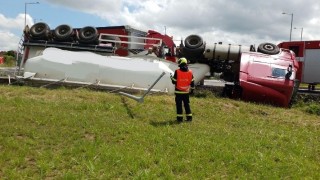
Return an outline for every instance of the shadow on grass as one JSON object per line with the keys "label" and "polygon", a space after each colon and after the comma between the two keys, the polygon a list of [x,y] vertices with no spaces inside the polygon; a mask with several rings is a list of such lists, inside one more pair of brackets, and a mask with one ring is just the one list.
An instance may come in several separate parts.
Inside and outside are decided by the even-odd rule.
{"label": "shadow on grass", "polygon": [[180,124],[183,122],[179,122],[175,120],[170,120],[166,121],[150,121],[150,125],[154,126],[155,127],[166,126],[171,125],[175,125]]}
{"label": "shadow on grass", "polygon": [[122,103],[124,106],[127,112],[128,116],[132,119],[134,119],[134,115],[129,106],[126,100],[122,95],[121,98]]}

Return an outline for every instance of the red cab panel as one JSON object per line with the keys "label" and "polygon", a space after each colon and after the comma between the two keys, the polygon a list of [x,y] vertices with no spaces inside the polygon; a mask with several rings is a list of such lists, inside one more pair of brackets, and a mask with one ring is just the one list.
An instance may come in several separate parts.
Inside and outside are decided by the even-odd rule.
{"label": "red cab panel", "polygon": [[287,50],[281,49],[280,53],[276,55],[268,55],[254,52],[242,53],[241,60],[239,80],[240,85],[242,89],[242,98],[243,100],[259,102],[271,104],[284,107],[288,107],[290,103],[294,91],[295,85],[295,78],[297,70],[299,66],[295,59],[294,53]]}

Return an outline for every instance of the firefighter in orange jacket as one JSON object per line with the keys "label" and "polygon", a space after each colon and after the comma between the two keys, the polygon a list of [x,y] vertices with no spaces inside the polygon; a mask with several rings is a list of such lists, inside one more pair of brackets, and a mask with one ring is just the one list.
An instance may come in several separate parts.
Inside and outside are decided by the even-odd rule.
{"label": "firefighter in orange jacket", "polygon": [[184,105],[184,107],[186,115],[186,121],[192,121],[192,114],[190,106],[189,95],[189,94],[193,94],[193,91],[195,87],[193,74],[192,71],[188,69],[187,59],[185,58],[180,58],[178,62],[180,68],[176,70],[173,77],[171,77],[172,83],[175,84],[175,99],[176,105],[177,119],[178,123],[183,121],[183,115],[182,102]]}

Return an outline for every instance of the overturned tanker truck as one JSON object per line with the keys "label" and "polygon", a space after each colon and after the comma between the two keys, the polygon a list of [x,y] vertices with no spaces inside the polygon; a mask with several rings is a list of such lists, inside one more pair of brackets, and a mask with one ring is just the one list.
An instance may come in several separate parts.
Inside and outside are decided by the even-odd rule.
{"label": "overturned tanker truck", "polygon": [[296,73],[299,66],[292,51],[280,48],[273,44],[269,43],[260,44],[256,51],[254,46],[245,46],[206,42],[198,35],[189,35],[177,49],[171,37],[151,30],[146,32],[135,29],[129,26],[95,27],[88,26],[80,29],[74,29],[68,25],[61,25],[50,31],[48,24],[40,22],[25,30],[23,63],[20,64],[23,71],[23,79],[30,81],[47,82],[80,85],[91,85],[115,89],[140,90],[147,90],[160,74],[162,77],[152,89],[153,91],[166,92],[170,94],[175,93],[169,77],[177,67],[176,58],[185,57],[190,61],[189,67],[194,73],[196,83],[201,82],[208,73],[220,73],[222,79],[227,82],[223,92],[231,98],[239,98],[245,100],[271,104],[284,107],[290,107],[300,82],[296,79]]}
{"label": "overturned tanker truck", "polygon": [[182,55],[188,58],[191,62],[196,63],[198,62],[208,64],[210,67],[210,73],[221,73],[221,78],[232,84],[226,84],[224,91],[230,98],[240,98],[244,100],[251,101],[261,102],[284,107],[290,107],[297,92],[300,83],[296,76],[299,66],[294,52],[290,50],[279,47],[271,43],[261,43],[256,50],[254,46],[246,46],[217,43],[205,43],[201,37],[197,35],[190,35],[185,40],[185,44],[182,48]]}

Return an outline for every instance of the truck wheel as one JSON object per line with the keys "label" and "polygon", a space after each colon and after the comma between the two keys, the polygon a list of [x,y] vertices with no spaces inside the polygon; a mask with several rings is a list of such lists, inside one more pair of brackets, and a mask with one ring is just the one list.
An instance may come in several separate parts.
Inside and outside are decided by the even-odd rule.
{"label": "truck wheel", "polygon": [[190,49],[194,49],[198,48],[204,44],[203,41],[203,40],[200,36],[196,35],[189,35],[185,40],[185,47],[189,48]]}
{"label": "truck wheel", "polygon": [[195,49],[184,47],[182,49],[182,54],[187,57],[198,57],[202,55],[205,49],[204,45],[201,46]]}
{"label": "truck wheel", "polygon": [[258,47],[257,51],[265,54],[274,55],[279,53],[280,52],[280,48],[277,46],[271,43],[261,43]]}
{"label": "truck wheel", "polygon": [[88,26],[81,28],[79,32],[78,39],[80,42],[85,43],[92,43],[97,41],[98,37],[98,32],[96,28],[91,26]]}
{"label": "truck wheel", "polygon": [[71,26],[64,24],[63,25],[59,25],[59,26],[55,28],[54,32],[54,36],[56,40],[61,41],[66,41],[70,40],[72,35],[74,34],[73,29]]}
{"label": "truck wheel", "polygon": [[32,39],[41,40],[46,40],[48,37],[50,32],[50,28],[49,27],[46,23],[41,22],[34,24],[30,29],[30,34],[32,38]]}

